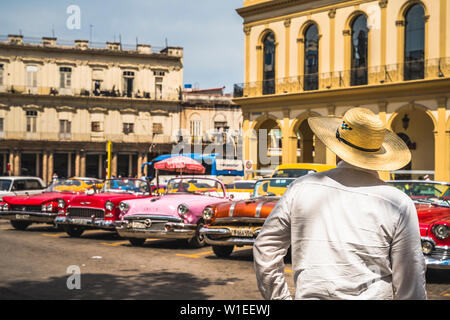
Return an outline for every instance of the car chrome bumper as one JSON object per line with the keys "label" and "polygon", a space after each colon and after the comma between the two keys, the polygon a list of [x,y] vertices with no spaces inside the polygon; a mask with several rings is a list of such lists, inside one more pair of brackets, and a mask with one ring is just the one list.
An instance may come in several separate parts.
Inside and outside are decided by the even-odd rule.
{"label": "car chrome bumper", "polygon": [[428,269],[450,269],[450,259],[436,259],[429,257],[425,257],[425,261]]}
{"label": "car chrome bumper", "polygon": [[112,220],[97,219],[77,218],[66,217],[58,216],[55,220],[56,225],[57,224],[64,225],[72,225],[81,226],[89,228],[99,229],[114,230],[115,228],[114,221]]}
{"label": "car chrome bumper", "polygon": [[261,229],[256,230],[253,237],[247,237],[233,236],[230,229],[226,228],[212,228],[204,227],[199,230],[200,234],[205,236],[205,240],[207,244],[213,245],[226,246],[235,245],[240,246],[247,245],[252,246],[254,243]]}
{"label": "car chrome bumper", "polygon": [[128,238],[150,238],[173,239],[189,239],[195,236],[197,225],[195,224],[187,224],[179,222],[173,222],[167,221],[163,222],[159,222],[160,228],[156,229],[146,228],[134,228],[132,225],[132,221],[124,220],[120,221],[116,221],[115,226],[118,233],[121,237]]}
{"label": "car chrome bumper", "polygon": [[0,211],[0,219],[9,220],[25,221],[29,222],[44,223],[53,223],[58,214],[56,213],[41,212],[27,211]]}

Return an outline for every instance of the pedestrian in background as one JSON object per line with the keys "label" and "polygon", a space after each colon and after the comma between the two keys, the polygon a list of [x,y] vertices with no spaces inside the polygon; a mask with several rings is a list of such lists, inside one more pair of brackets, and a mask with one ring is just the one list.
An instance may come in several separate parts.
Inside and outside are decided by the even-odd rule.
{"label": "pedestrian in background", "polygon": [[379,117],[369,110],[362,108],[353,108],[346,112],[343,118],[333,117],[314,117],[307,120],[314,133],[337,157],[338,164],[336,169],[304,176],[292,183],[266,221],[254,245],[254,262],[258,286],[265,299],[292,299],[284,274],[284,258],[290,246],[296,299],[406,299],[426,299],[425,277],[426,267],[422,252],[417,213],[413,201],[404,193],[379,179],[377,171],[389,171],[401,168],[410,162],[411,154],[405,143],[394,133],[386,129]]}

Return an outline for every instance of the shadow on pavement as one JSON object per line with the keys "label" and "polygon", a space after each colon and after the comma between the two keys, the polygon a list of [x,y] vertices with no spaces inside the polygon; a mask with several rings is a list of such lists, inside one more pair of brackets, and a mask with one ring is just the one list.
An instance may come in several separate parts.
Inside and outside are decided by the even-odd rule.
{"label": "shadow on pavement", "polygon": [[[222,286],[237,279],[232,278],[228,279],[220,279],[213,281],[203,278],[198,278],[191,274],[180,272],[162,272],[143,273],[131,275],[89,274],[81,274],[81,289],[68,290],[67,285],[67,281],[71,275],[60,277],[54,277],[41,281],[18,281],[12,282],[5,286],[0,287],[0,299],[59,299],[132,299],[181,300],[203,300],[212,297],[204,293],[203,289],[210,286]],[[74,281],[69,281],[69,283],[74,283]]]}

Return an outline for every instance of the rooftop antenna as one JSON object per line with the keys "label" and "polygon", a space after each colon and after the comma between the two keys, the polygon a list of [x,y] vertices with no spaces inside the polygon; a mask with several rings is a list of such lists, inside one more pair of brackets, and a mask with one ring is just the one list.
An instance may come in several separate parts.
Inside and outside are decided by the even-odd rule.
{"label": "rooftop antenna", "polygon": [[121,38],[121,34],[119,34],[119,40],[120,46],[120,50],[122,50],[122,45]]}
{"label": "rooftop antenna", "polygon": [[92,37],[93,29],[93,25],[91,24],[89,25],[90,29],[90,40],[88,41],[92,42]]}
{"label": "rooftop antenna", "polygon": [[138,43],[138,38],[136,35],[136,50],[137,50],[139,42]]}
{"label": "rooftop antenna", "polygon": [[168,40],[166,36],[165,41],[166,49],[168,46]]}
{"label": "rooftop antenna", "polygon": [[55,38],[55,35],[54,24],[52,24],[52,37]]}
{"label": "rooftop antenna", "polygon": [[23,30],[19,29],[19,35],[22,36],[22,31]]}

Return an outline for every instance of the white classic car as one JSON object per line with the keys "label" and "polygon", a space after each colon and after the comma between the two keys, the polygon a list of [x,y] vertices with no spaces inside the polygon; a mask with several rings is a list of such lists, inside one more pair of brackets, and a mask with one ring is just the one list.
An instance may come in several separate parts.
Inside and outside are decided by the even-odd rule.
{"label": "white classic car", "polygon": [[0,202],[4,196],[8,196],[23,195],[29,194],[29,195],[42,193],[46,187],[44,182],[40,178],[36,177],[7,176],[0,176]]}

